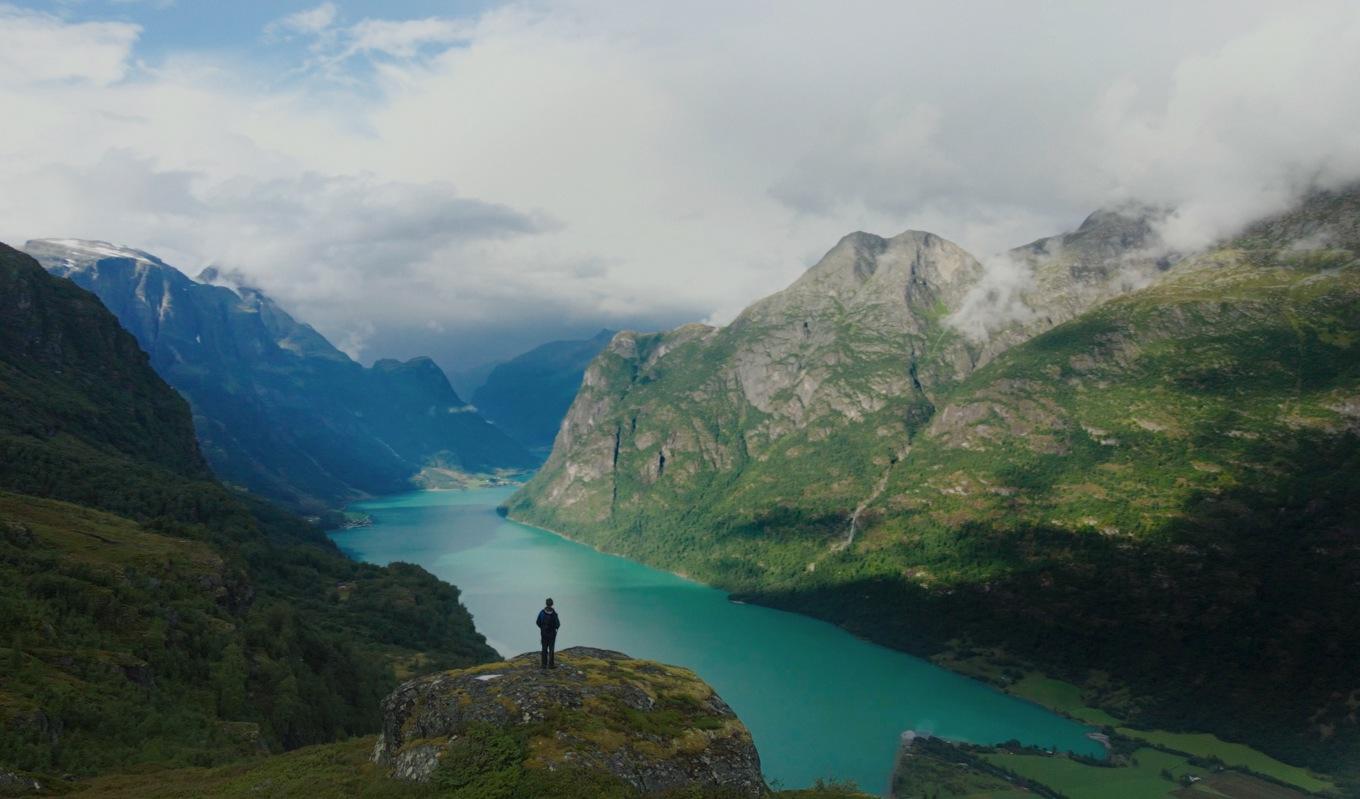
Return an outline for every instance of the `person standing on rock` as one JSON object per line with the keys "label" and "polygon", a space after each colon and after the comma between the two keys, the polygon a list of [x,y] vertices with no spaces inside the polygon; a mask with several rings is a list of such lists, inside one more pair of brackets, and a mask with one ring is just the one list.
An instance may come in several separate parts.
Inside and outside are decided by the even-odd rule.
{"label": "person standing on rock", "polygon": [[536,623],[540,630],[541,646],[541,667],[545,669],[555,668],[555,643],[557,632],[561,625],[560,618],[553,606],[552,598],[546,598],[545,606],[538,615]]}

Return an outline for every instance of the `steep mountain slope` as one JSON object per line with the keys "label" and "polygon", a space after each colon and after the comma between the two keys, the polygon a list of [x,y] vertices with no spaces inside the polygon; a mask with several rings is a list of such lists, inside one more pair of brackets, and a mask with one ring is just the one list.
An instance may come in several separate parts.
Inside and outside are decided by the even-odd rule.
{"label": "steep mountain slope", "polygon": [[494,658],[453,589],[414,566],[375,567],[348,561],[313,525],[217,484],[196,448],[188,405],[149,367],[146,354],[93,295],[48,273],[32,258],[0,244],[0,657],[0,769],[79,775],[142,764],[207,765],[269,749],[289,748],[377,730],[380,700],[412,666],[467,665]]}
{"label": "steep mountain slope", "polygon": [[[1141,232],[1110,253],[1116,260],[1139,258],[1133,277],[1106,263],[1084,287],[1074,279],[1099,257],[1071,242],[1035,266],[1034,284],[1069,285],[1030,309],[1031,334],[1006,347],[964,336],[948,323],[977,287],[977,262],[929,234],[847,238],[791,288],[755,305],[722,331],[690,327],[655,336],[621,333],[590,367],[545,469],[508,504],[511,515],[606,548],[678,569],[765,601],[830,619],[880,641],[921,652],[995,644],[1081,682],[1097,669],[1136,686],[1140,699],[1119,709],[1132,720],[1178,726],[1193,724],[1252,741],[1293,762],[1345,769],[1360,763],[1360,731],[1353,700],[1360,688],[1346,665],[1360,655],[1359,448],[1360,342],[1360,194],[1315,194],[1303,206],[1207,253],[1175,262],[1132,254],[1152,251]],[[1042,333],[1045,314],[1062,323]]]}
{"label": "steep mountain slope", "polygon": [[265,295],[252,287],[227,287],[224,276],[207,269],[198,283],[151,255],[98,242],[47,240],[29,242],[25,247],[51,271],[95,293],[146,350],[156,371],[190,401],[203,452],[221,478],[299,508],[322,509],[366,493],[393,492],[410,488],[410,478],[428,464],[473,472],[528,466],[532,461],[524,449],[487,423],[456,395],[440,370],[427,358],[405,362],[381,361],[368,370],[350,359],[309,326],[296,321]]}
{"label": "steep mountain slope", "polygon": [[[968,342],[941,322],[982,268],[958,247],[930,234],[910,232],[889,241],[862,232],[848,236],[791,287],[756,304],[720,331],[694,324],[663,334],[620,333],[589,369],[547,464],[514,504],[517,514],[542,505],[556,525],[606,525],[625,532],[652,518],[723,516],[733,524],[756,524],[759,517],[798,498],[798,518],[785,518],[787,528],[819,524],[857,502],[897,457],[913,429],[930,418],[925,392],[958,381],[972,366]],[[818,452],[814,473],[800,473],[788,453]]]}
{"label": "steep mountain slope", "polygon": [[1146,206],[1126,205],[1094,212],[1073,232],[1044,238],[1010,251],[1009,256],[1029,267],[1033,273],[1033,284],[1022,293],[1025,304],[1035,311],[1038,323],[1046,328],[1075,317],[1096,304],[1155,282],[1180,257],[1161,240],[1155,224],[1165,219],[1167,213]]}
{"label": "steep mountain slope", "polygon": [[472,397],[472,403],[481,414],[524,445],[534,449],[550,447],[580,385],[582,377],[588,365],[613,337],[615,331],[603,330],[590,339],[549,342],[496,366]]}

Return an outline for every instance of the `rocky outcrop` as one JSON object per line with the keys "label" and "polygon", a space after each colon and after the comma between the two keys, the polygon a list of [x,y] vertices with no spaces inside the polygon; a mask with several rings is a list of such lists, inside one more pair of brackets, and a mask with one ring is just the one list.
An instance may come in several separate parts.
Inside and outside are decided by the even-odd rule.
{"label": "rocky outcrop", "polygon": [[724,795],[759,797],[768,794],[750,733],[721,698],[689,670],[631,658],[619,652],[575,646],[559,653],[556,670],[540,670],[538,653],[526,653],[508,661],[424,676],[403,684],[383,702],[383,729],[372,758],[398,779],[419,782],[455,781],[464,784],[478,775],[455,772],[470,762],[487,760],[462,756],[462,750],[491,735],[498,736],[499,749],[518,747],[524,772],[589,772],[592,778],[620,781],[649,796],[692,787],[724,791]]}
{"label": "rocky outcrop", "polygon": [[37,780],[19,773],[0,768],[0,796],[6,797],[15,796],[35,795],[43,792],[44,786]]}

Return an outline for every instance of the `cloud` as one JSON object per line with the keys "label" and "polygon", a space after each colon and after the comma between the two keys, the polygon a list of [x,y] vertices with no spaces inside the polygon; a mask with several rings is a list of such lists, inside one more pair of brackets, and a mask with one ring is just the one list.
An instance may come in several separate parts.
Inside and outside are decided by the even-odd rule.
{"label": "cloud", "polygon": [[270,22],[264,28],[265,39],[272,41],[286,41],[298,36],[309,40],[311,51],[317,56],[308,67],[334,77],[340,75],[335,70],[338,65],[356,56],[383,57],[409,60],[429,51],[433,47],[466,43],[475,28],[474,24],[460,19],[433,17],[403,20],[365,18],[351,25],[338,25],[339,12],[334,3],[327,2],[313,8],[295,13]]}
{"label": "cloud", "polygon": [[293,13],[268,23],[263,31],[267,38],[284,38],[295,34],[315,36],[329,29],[338,19],[338,9],[334,3],[326,2],[312,8]]}
{"label": "cloud", "polygon": [[127,74],[127,59],[141,32],[140,25],[120,22],[99,22],[69,23],[51,15],[29,11],[0,3],[0,27],[5,33],[4,45],[0,49],[0,87],[57,81],[77,81],[104,86],[120,80]]}
{"label": "cloud", "polygon": [[369,341],[372,337],[376,329],[372,322],[361,320],[357,325],[347,330],[339,340],[333,342],[337,348],[357,361],[363,358]]}
{"label": "cloud", "polygon": [[1096,167],[1117,194],[1176,208],[1160,231],[1174,249],[1193,250],[1234,232],[1245,221],[1283,209],[1313,185],[1332,189],[1360,177],[1360,140],[1344,133],[1360,127],[1360,94],[1352,77],[1360,72],[1360,8],[1324,4],[1332,13],[1284,15],[1215,49],[1186,58],[1174,70],[1166,100],[1150,106],[1142,101],[1147,88],[1131,80],[1108,88],[1093,111],[1091,129],[1110,156]]}
{"label": "cloud", "polygon": [[983,278],[965,296],[958,309],[944,321],[975,341],[985,341],[991,334],[1012,324],[1025,324],[1035,319],[1036,314],[1025,301],[1025,295],[1035,289],[1033,269],[1030,264],[1017,260],[1008,253],[1002,253],[983,260],[984,271]]}
{"label": "cloud", "polygon": [[[1178,209],[1161,232],[1179,248],[1193,247],[1284,203],[1310,181],[1334,184],[1360,177],[1360,103],[1352,77],[1360,72],[1360,6],[1343,2],[1150,2],[1131,7],[1077,2],[937,4],[773,2],[563,0],[502,6],[465,16],[352,18],[326,4],[277,21],[238,50],[172,50],[148,63],[136,57],[136,25],[84,22],[3,9],[7,52],[0,54],[0,99],[14,123],[0,130],[0,238],[82,235],[142,247],[193,270],[210,262],[237,269],[337,342],[352,334],[370,356],[434,353],[469,363],[512,354],[538,337],[584,336],[601,327],[658,326],[691,319],[728,320],[747,303],[786,285],[848,231],[931,230],[981,257],[1073,227],[1092,209],[1133,199]],[[981,296],[1003,300],[1016,290],[1002,263]]]}
{"label": "cloud", "polygon": [[396,21],[365,19],[354,25],[348,32],[348,44],[343,54],[348,55],[360,53],[381,53],[401,58],[411,58],[420,53],[422,49],[434,45],[448,45],[467,41],[473,29],[469,24],[458,20],[434,18]]}
{"label": "cloud", "polygon": [[[24,198],[25,213],[40,218],[58,217],[85,237],[117,241],[136,241],[192,275],[208,265],[220,266],[238,282],[253,282],[255,274],[277,285],[277,277],[306,286],[307,301],[351,309],[372,299],[376,282],[387,286],[428,279],[421,270],[433,258],[450,255],[483,241],[532,235],[551,228],[550,219],[459,195],[451,185],[436,182],[406,183],[380,180],[371,175],[322,175],[308,172],[293,177],[260,179],[239,176],[220,181],[203,172],[159,169],[150,159],[115,149],[87,168],[53,164],[19,180],[36,188]],[[356,342],[374,335],[373,321],[401,319],[401,308],[374,308],[367,319],[356,319]],[[275,274],[242,269],[239,265],[271,264]],[[116,196],[119,214],[111,218],[106,209]]]}

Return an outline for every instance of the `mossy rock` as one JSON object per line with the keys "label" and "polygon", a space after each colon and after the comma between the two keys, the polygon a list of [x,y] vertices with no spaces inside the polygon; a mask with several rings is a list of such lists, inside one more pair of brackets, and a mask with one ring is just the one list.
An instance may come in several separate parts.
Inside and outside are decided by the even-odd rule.
{"label": "mossy rock", "polygon": [[454,788],[478,786],[478,796],[502,785],[510,796],[517,784],[560,779],[598,784],[604,796],[612,784],[620,795],[665,795],[697,790],[735,797],[767,796],[758,755],[748,730],[712,688],[686,669],[631,658],[619,652],[575,646],[557,654],[557,669],[540,669],[538,652],[526,653],[503,662],[427,675],[404,683],[383,702],[383,731],[374,750],[374,761],[389,768],[394,778]]}

